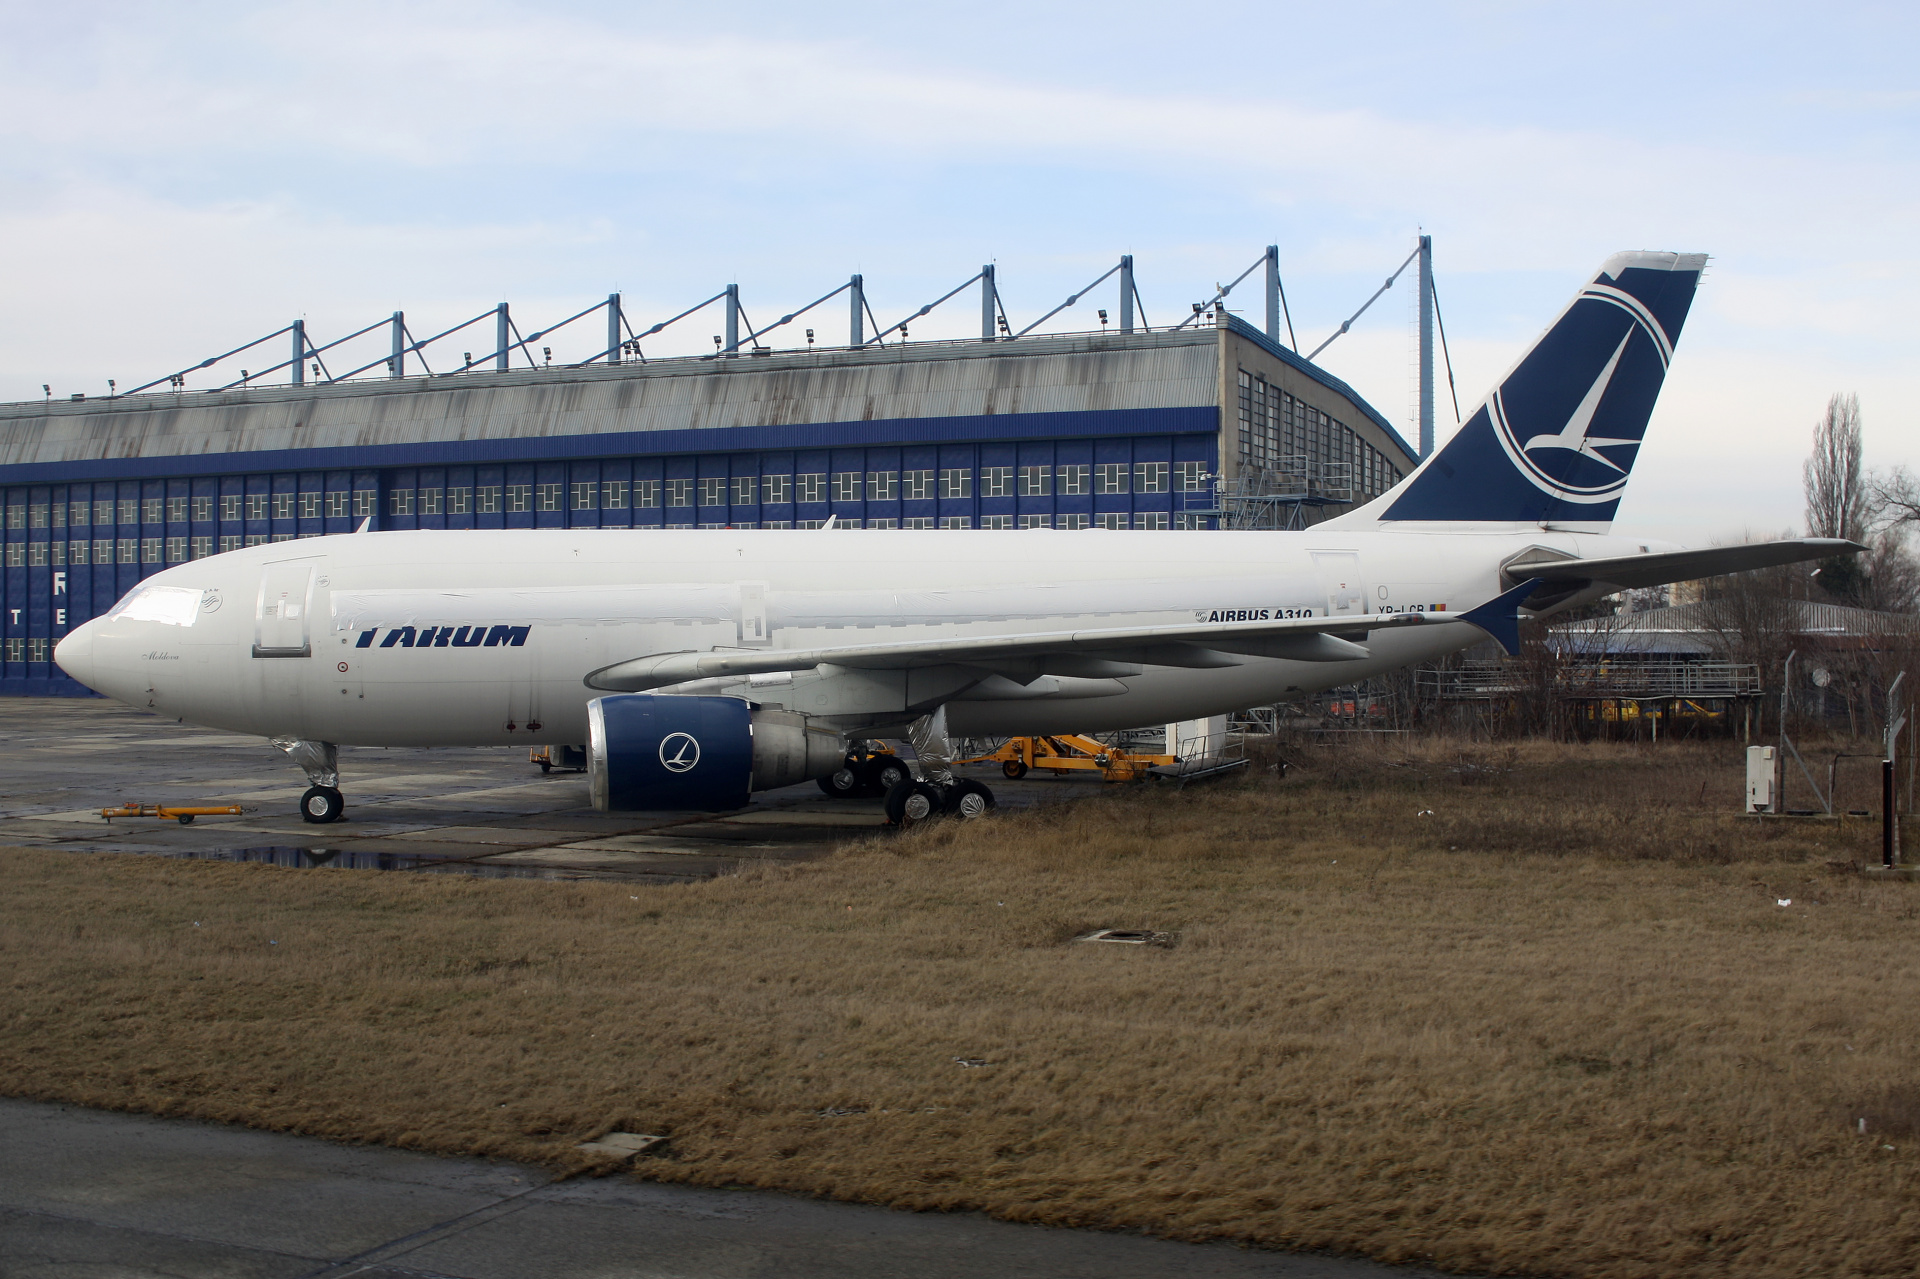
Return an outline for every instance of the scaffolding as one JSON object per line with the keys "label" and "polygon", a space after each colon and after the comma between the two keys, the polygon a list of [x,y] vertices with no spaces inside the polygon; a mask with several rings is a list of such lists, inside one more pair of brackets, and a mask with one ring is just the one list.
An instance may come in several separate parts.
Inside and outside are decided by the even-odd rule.
{"label": "scaffolding", "polygon": [[1354,498],[1353,468],[1351,463],[1318,461],[1305,456],[1276,458],[1271,466],[1243,468],[1234,479],[1212,478],[1207,488],[1185,495],[1181,512],[1191,522],[1215,519],[1217,528],[1231,530],[1298,530],[1306,527],[1306,509],[1353,502]]}

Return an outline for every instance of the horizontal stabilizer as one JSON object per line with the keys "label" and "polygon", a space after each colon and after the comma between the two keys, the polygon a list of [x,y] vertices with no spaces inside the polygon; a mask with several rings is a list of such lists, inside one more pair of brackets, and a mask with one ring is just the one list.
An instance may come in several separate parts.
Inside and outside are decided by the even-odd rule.
{"label": "horizontal stabilizer", "polygon": [[1457,620],[1473,624],[1499,643],[1509,656],[1517,655],[1520,647],[1518,631],[1519,609],[1525,601],[1542,583],[1538,578],[1530,578],[1496,598],[1459,615]]}
{"label": "horizontal stabilizer", "polygon": [[1801,538],[1733,546],[1605,558],[1519,561],[1505,567],[1506,580],[1534,579],[1557,586],[1603,583],[1622,589],[1641,588],[1792,563],[1830,559],[1861,552],[1867,548],[1845,539]]}

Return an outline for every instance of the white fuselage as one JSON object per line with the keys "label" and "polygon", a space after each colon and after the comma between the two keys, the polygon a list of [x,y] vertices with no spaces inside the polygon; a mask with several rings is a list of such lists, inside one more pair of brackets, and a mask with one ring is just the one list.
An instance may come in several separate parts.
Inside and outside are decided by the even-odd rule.
{"label": "white fuselage", "polygon": [[[363,533],[257,546],[169,568],[139,587],[174,589],[83,625],[60,644],[55,660],[83,684],[130,704],[213,728],[344,744],[422,746],[586,741],[587,673],[627,659],[685,651],[790,649],[1104,627],[1333,614],[1464,611],[1501,593],[1500,566],[1531,546],[1590,559],[1647,550],[1645,540],[1524,529],[1495,531],[1113,532],[1106,531],[558,530]],[[1248,657],[1222,670],[1147,666],[1138,674],[1012,700],[958,697],[946,705],[951,730],[970,735],[1096,731],[1193,718],[1285,700],[1454,652],[1486,639],[1478,628],[1464,622],[1374,633],[1366,659],[1310,662]],[[829,718],[848,730],[889,721],[883,689],[869,708],[826,672],[699,687]]]}

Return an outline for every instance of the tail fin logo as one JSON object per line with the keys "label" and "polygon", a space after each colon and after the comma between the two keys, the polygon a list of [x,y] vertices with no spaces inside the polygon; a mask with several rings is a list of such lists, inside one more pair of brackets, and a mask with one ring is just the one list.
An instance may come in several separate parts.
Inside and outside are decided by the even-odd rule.
{"label": "tail fin logo", "polygon": [[[1557,430],[1522,437],[1523,427],[1516,424],[1508,406],[1505,385],[1495,391],[1487,407],[1501,445],[1516,467],[1543,493],[1558,500],[1588,505],[1613,500],[1625,487],[1641,438],[1594,436],[1592,432],[1596,416],[1636,335],[1644,335],[1641,360],[1650,363],[1657,359],[1657,378],[1663,381],[1673,350],[1662,328],[1639,300],[1619,289],[1595,283],[1582,292],[1575,311],[1595,304],[1617,308],[1624,316],[1614,316],[1615,325],[1625,318],[1624,332],[1578,404]],[[1601,451],[1609,449],[1621,452],[1618,462]]]}

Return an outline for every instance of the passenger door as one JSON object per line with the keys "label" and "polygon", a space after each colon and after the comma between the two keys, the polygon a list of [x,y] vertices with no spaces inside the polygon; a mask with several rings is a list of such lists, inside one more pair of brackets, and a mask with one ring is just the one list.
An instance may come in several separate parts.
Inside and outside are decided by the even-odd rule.
{"label": "passenger door", "polygon": [[264,569],[256,608],[256,637],[252,652],[255,658],[288,657],[308,657],[311,652],[311,620],[314,568],[312,559],[267,564]]}
{"label": "passenger door", "polygon": [[1361,570],[1359,553],[1350,551],[1312,551],[1312,556],[1317,574],[1327,599],[1327,617],[1364,615],[1367,611],[1366,592]]}

